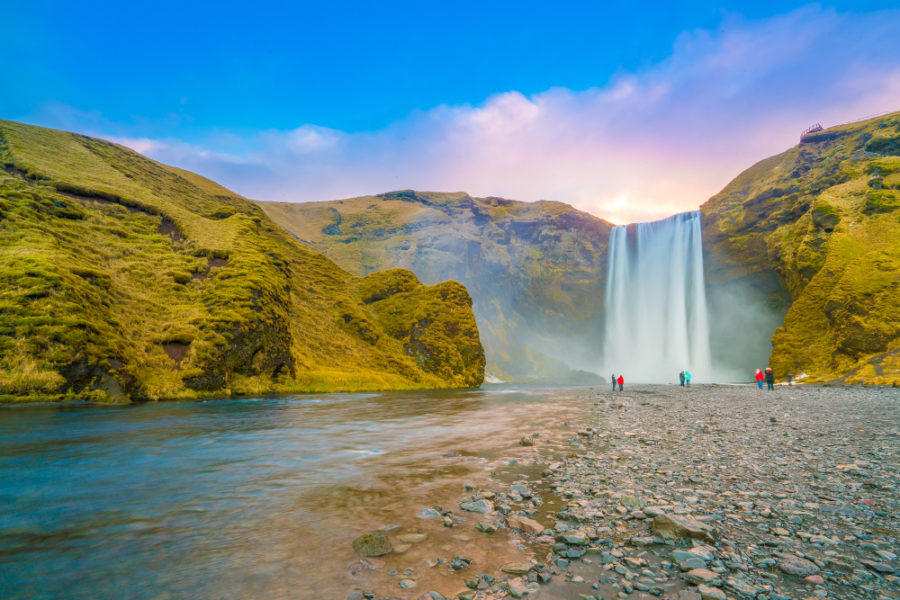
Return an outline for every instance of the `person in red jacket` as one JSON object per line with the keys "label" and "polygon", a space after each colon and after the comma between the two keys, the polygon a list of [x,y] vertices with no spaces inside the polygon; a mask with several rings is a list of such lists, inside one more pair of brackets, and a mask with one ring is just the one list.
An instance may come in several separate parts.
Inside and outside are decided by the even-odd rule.
{"label": "person in red jacket", "polygon": [[619,391],[623,391],[624,379],[622,375],[620,374],[617,380],[617,382],[619,386]]}
{"label": "person in red jacket", "polygon": [[758,385],[759,389],[763,389],[764,375],[761,369],[757,369],[755,377],[756,381]]}

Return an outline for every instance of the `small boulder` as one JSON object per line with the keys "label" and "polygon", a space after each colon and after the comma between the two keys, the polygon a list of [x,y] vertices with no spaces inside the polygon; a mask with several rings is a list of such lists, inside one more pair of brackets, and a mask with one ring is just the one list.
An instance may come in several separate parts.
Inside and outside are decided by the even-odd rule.
{"label": "small boulder", "polygon": [[780,554],[777,565],[780,570],[786,574],[804,577],[815,574],[819,572],[819,567],[814,563],[810,561],[791,554]]}
{"label": "small boulder", "polygon": [[516,575],[522,575],[526,574],[530,571],[532,567],[529,563],[525,563],[511,562],[512,563],[507,563],[501,566],[500,570],[505,573]]}
{"label": "small boulder", "polygon": [[697,587],[700,597],[704,600],[727,600],[727,596],[724,591],[719,588],[701,584]]}
{"label": "small boulder", "polygon": [[362,556],[371,557],[382,556],[392,551],[392,545],[386,533],[380,531],[366,534],[357,538],[352,542],[352,546],[355,552]]}
{"label": "small boulder", "polygon": [[709,542],[713,542],[717,536],[716,530],[710,525],[691,518],[667,514],[664,514],[655,516],[652,526],[653,533],[658,536],[665,539],[676,539],[686,536],[697,539],[701,539]]}
{"label": "small boulder", "polygon": [[474,512],[484,514],[491,512],[494,508],[493,503],[484,499],[479,499],[472,501],[460,501],[459,505],[462,510],[470,512]]}
{"label": "small boulder", "polygon": [[685,581],[699,585],[700,584],[711,586],[719,584],[721,580],[719,574],[704,568],[697,568],[689,571],[684,574]]}
{"label": "small boulder", "polygon": [[517,515],[513,515],[508,518],[509,527],[523,530],[530,533],[539,534],[545,529],[540,523],[535,520],[528,517]]}

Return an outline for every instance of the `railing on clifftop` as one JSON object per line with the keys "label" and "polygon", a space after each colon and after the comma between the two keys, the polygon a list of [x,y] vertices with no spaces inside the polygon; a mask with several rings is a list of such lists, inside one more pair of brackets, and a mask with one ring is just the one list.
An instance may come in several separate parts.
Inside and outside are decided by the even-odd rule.
{"label": "railing on clifftop", "polygon": [[818,132],[824,129],[820,123],[816,123],[809,127],[802,132],[800,137],[801,139],[808,134]]}

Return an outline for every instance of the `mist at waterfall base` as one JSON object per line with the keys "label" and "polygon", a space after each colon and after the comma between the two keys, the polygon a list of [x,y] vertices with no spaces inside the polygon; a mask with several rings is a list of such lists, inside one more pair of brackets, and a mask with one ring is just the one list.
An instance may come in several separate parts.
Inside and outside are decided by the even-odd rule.
{"label": "mist at waterfall base", "polygon": [[734,374],[715,371],[711,354],[709,320],[704,279],[703,255],[700,211],[695,211],[676,215],[659,221],[614,227],[610,234],[605,304],[606,315],[603,351],[604,374],[623,374],[626,381],[645,383],[664,383],[677,381],[679,371],[688,370],[694,382],[708,382],[732,378]]}

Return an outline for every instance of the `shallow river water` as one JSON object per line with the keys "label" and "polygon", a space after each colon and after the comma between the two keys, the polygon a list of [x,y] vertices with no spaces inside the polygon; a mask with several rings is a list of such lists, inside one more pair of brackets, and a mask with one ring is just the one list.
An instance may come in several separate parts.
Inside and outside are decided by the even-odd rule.
{"label": "shallow river water", "polygon": [[[352,589],[387,588],[412,598],[428,590],[461,587],[446,567],[429,567],[435,559],[466,555],[479,572],[492,572],[501,562],[529,556],[525,545],[503,533],[487,536],[466,528],[446,530],[438,519],[418,519],[421,508],[439,504],[460,513],[456,501],[465,494],[463,485],[490,486],[490,476],[514,478],[534,463],[535,449],[517,445],[523,435],[556,429],[566,418],[579,389],[492,387],[481,390],[401,393],[307,395],[116,407],[80,406],[0,406],[0,597],[7,599],[44,598],[94,599],[263,598],[345,598]],[[406,552],[363,561],[352,552],[351,541],[358,535],[382,528],[399,533],[424,533],[427,539]],[[415,589],[400,593],[396,584],[405,577],[418,581]]]}

